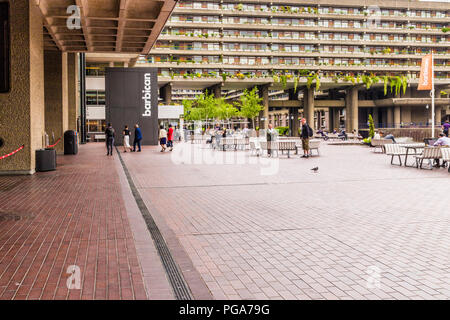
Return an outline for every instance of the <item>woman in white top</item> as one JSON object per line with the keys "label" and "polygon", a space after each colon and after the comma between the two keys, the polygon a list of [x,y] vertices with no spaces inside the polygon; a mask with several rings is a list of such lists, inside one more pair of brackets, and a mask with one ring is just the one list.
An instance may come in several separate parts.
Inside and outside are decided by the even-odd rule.
{"label": "woman in white top", "polygon": [[166,149],[167,135],[167,131],[165,130],[163,125],[160,126],[159,137],[161,148],[162,148],[160,152],[164,152]]}

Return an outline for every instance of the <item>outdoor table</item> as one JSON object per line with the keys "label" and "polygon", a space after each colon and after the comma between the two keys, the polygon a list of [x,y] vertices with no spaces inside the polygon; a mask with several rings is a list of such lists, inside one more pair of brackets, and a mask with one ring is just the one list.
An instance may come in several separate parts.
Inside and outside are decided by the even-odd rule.
{"label": "outdoor table", "polygon": [[407,162],[408,156],[410,153],[409,149],[410,150],[414,149],[414,154],[417,155],[417,149],[423,149],[425,146],[425,144],[412,144],[403,146],[406,150],[405,161],[405,167],[415,167],[415,165],[407,165]]}

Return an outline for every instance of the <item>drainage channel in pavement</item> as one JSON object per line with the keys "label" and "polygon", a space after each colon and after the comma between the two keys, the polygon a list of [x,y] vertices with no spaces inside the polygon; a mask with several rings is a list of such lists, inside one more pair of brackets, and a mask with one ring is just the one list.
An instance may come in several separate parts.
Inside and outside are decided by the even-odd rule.
{"label": "drainage channel in pavement", "polygon": [[161,233],[152,216],[140,195],[122,158],[117,148],[116,149],[117,153],[134,198],[150,232],[160,257],[164,268],[168,276],[171,285],[174,291],[177,300],[193,300],[192,294],[179,268],[174,260],[172,255]]}

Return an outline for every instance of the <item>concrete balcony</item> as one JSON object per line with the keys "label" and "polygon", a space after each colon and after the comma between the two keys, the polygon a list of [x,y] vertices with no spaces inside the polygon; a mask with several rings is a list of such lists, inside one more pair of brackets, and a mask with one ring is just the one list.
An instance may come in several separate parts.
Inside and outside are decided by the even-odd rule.
{"label": "concrete balcony", "polygon": [[450,41],[432,42],[412,41],[404,40],[400,41],[390,40],[373,40],[351,39],[295,39],[267,37],[262,36],[260,37],[241,37],[237,36],[209,37],[208,38],[196,36],[182,35],[161,35],[158,40],[194,42],[228,42],[251,43],[280,43],[303,44],[329,44],[352,45],[362,45],[385,46],[399,46],[436,47],[447,47],[450,45]]}
{"label": "concrete balcony", "polygon": [[[297,64],[293,65],[283,64],[234,64],[212,63],[178,63],[162,62],[160,63],[145,63],[137,65],[140,67],[152,67],[172,69],[228,69],[251,70],[297,70],[302,69],[326,71],[345,71],[368,72],[384,72],[397,71],[402,72],[406,71],[411,72],[416,72],[420,71],[420,66],[388,65],[325,65]],[[435,66],[435,72],[448,71],[449,67],[447,66]]]}
{"label": "concrete balcony", "polygon": [[204,28],[208,29],[213,27],[216,28],[254,30],[272,30],[276,31],[281,30],[295,31],[316,32],[318,31],[323,32],[335,32],[368,33],[406,34],[412,34],[435,35],[443,36],[445,35],[440,29],[436,29],[402,28],[364,28],[342,27],[335,27],[331,26],[327,27],[314,25],[315,26],[300,25],[296,25],[282,24],[284,25],[269,23],[265,24],[247,23],[242,24],[238,23],[206,22],[188,22],[182,21],[178,22],[170,21],[166,25],[166,27]]}
{"label": "concrete balcony", "polygon": [[[245,88],[251,88],[255,86],[265,85],[269,85],[270,90],[285,90],[294,88],[295,84],[293,79],[287,80],[286,86],[279,82],[275,82],[272,76],[244,78],[243,79],[233,78],[227,78],[224,82],[222,77],[188,77],[187,79],[182,76],[169,77],[160,75],[158,78],[158,84],[161,86],[171,83],[173,89],[193,89],[202,90],[217,85],[221,85],[222,90],[241,90]],[[337,89],[350,88],[348,87],[355,86],[350,82],[340,80],[336,82],[331,78],[323,77],[320,81],[321,85],[320,90]],[[435,86],[440,87],[449,86],[449,79],[435,79]],[[307,81],[307,77],[301,77],[297,85],[297,89],[301,90],[306,87]],[[416,87],[418,83],[418,79],[411,79],[408,84]],[[383,88],[384,84],[380,82],[371,86],[374,87]],[[366,88],[362,82],[355,85],[362,88]]]}
{"label": "concrete balcony", "polygon": [[[322,19],[332,19],[353,20],[366,21],[368,17],[362,13],[354,14],[323,13],[296,12],[268,11],[255,10],[253,11],[246,10],[241,11],[237,10],[228,10],[220,9],[216,10],[204,8],[186,8],[178,7],[174,11],[175,14],[209,15],[224,16],[251,17],[263,17],[270,18],[268,17],[283,18],[299,18],[316,19],[320,17]],[[417,16],[412,17],[404,15],[380,15],[379,17],[381,21],[398,21],[405,22],[409,21],[416,22],[427,22],[446,23],[450,22],[450,18],[423,17]]]}

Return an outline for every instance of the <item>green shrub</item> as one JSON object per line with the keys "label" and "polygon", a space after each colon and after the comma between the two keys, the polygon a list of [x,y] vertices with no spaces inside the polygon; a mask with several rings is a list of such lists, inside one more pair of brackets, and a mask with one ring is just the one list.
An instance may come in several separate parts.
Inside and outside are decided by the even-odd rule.
{"label": "green shrub", "polygon": [[278,132],[280,136],[287,136],[289,133],[289,127],[280,126],[275,128]]}
{"label": "green shrub", "polygon": [[363,139],[363,143],[370,145],[371,141],[371,138],[370,137],[368,138]]}

